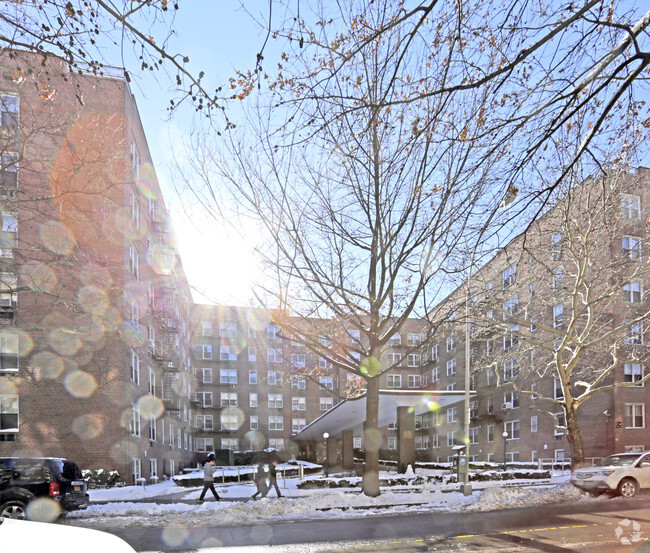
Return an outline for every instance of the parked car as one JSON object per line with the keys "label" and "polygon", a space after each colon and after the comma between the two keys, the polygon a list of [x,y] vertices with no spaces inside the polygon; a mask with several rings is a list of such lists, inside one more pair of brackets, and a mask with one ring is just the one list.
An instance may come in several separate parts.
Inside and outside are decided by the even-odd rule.
{"label": "parked car", "polygon": [[12,471],[13,486],[26,490],[38,498],[48,498],[56,502],[63,514],[69,511],[84,509],[88,506],[89,500],[85,482],[77,465],[69,460],[60,458],[5,458],[0,458],[0,468],[4,467]]}
{"label": "parked car", "polygon": [[650,488],[650,452],[642,452],[640,453],[623,453],[611,455],[603,459],[594,466],[578,469],[572,472],[571,481],[576,487],[593,493],[604,492],[616,493],[624,497],[635,497],[641,489]]}
{"label": "parked car", "polygon": [[0,519],[7,518],[24,519],[27,504],[35,498],[34,494],[23,488],[13,485],[12,469],[0,466]]}

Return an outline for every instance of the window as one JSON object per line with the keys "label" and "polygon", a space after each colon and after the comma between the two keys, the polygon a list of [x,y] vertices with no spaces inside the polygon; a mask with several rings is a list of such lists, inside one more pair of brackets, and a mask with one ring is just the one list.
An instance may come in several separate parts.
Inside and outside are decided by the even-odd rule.
{"label": "window", "polygon": [[552,244],[551,251],[553,260],[560,260],[562,257],[562,234],[558,232],[554,232],[552,235]]}
{"label": "window", "polygon": [[400,388],[402,387],[401,380],[401,375],[399,374],[388,374],[387,377],[387,388]]}
{"label": "window", "polygon": [[268,396],[268,407],[271,408],[283,408],[283,398],[282,394],[274,393],[270,393]]}
{"label": "window", "polygon": [[268,428],[271,432],[273,430],[280,431],[284,429],[283,422],[283,416],[272,415],[268,417]]}
{"label": "window", "polygon": [[220,403],[221,407],[236,406],[238,405],[238,397],[236,392],[220,392]]}
{"label": "window", "polygon": [[306,358],[305,354],[292,354],[291,357],[291,363],[292,367],[297,368],[305,368],[306,364]]}
{"label": "window", "polygon": [[211,321],[201,321],[201,324],[202,336],[212,336],[212,325]]}
{"label": "window", "polygon": [[203,360],[212,360],[212,345],[208,344],[203,344],[201,345],[200,345],[202,357]]}
{"label": "window", "polygon": [[130,376],[131,380],[138,385],[140,384],[140,361],[139,356],[136,352],[132,350],[131,353]]}
{"label": "window", "polygon": [[250,418],[250,422],[249,424],[250,430],[258,430],[259,428],[258,416],[256,415],[251,415]]}
{"label": "window", "polygon": [[519,402],[519,397],[517,393],[513,391],[509,391],[504,393],[504,409],[515,409],[519,408],[520,403]]}
{"label": "window", "polygon": [[267,351],[267,362],[272,363],[281,363],[282,361],[282,350],[277,348],[269,348]]}
{"label": "window", "polygon": [[130,270],[136,280],[140,280],[140,256],[138,251],[134,244],[129,245],[129,254]]}
{"label": "window", "polygon": [[400,346],[402,342],[401,336],[399,333],[395,333],[386,343],[387,346],[391,347]]}
{"label": "window", "polygon": [[139,458],[132,458],[132,464],[133,480],[135,483],[142,478],[141,469],[141,459]]}
{"label": "window", "polygon": [[291,379],[291,385],[292,389],[297,390],[305,390],[306,388],[306,378],[297,376],[292,376]]}
{"label": "window", "polygon": [[531,433],[534,433],[538,431],[538,419],[537,415],[533,415],[532,417],[531,415]]}
{"label": "window", "polygon": [[645,428],[645,404],[641,403],[637,403],[633,404],[625,404],[625,424],[626,428]]}
{"label": "window", "polygon": [[239,423],[237,414],[229,413],[221,413],[220,418],[221,430],[236,431],[239,427]]}
{"label": "window", "polygon": [[220,369],[220,384],[225,384],[236,385],[238,380],[237,375],[237,369]]}
{"label": "window", "polygon": [[304,418],[292,418],[292,431],[293,433],[297,433],[304,429],[306,425],[306,419]]}
{"label": "window", "polygon": [[487,414],[493,414],[494,412],[494,402],[492,397],[488,395],[486,405],[486,410]]}
{"label": "window", "polygon": [[387,449],[392,450],[396,450],[397,448],[397,438],[392,436],[387,438]]}
{"label": "window", "polygon": [[451,376],[456,374],[456,360],[455,358],[447,361],[446,366],[446,372],[447,376]]}
{"label": "window", "polygon": [[477,444],[479,439],[479,428],[475,427],[470,427],[469,432],[469,443],[473,444]]}
{"label": "window", "polygon": [[626,219],[635,220],[640,218],[640,197],[636,195],[622,194],[621,197],[621,216]]}
{"label": "window", "polygon": [[553,270],[553,277],[552,286],[554,294],[558,294],[562,291],[563,275],[563,267],[558,267]]}
{"label": "window", "polygon": [[419,367],[421,364],[421,358],[420,354],[409,354],[408,357],[407,365],[410,367]]}
{"label": "window", "polygon": [[140,437],[141,435],[141,415],[139,410],[136,406],[131,409],[130,415],[129,428],[132,435]]}
{"label": "window", "polygon": [[440,381],[440,371],[439,367],[434,367],[432,370],[432,382],[436,382]]}
{"label": "window", "polygon": [[282,339],[281,338],[281,332],[279,328],[273,325],[268,325],[267,328],[267,339],[276,340]]}
{"label": "window", "polygon": [[333,407],[333,398],[327,397],[321,397],[320,400],[320,411],[327,411]]}
{"label": "window", "polygon": [[494,365],[490,365],[487,369],[487,384],[489,385],[498,383],[497,382],[497,375],[496,366]]}
{"label": "window", "polygon": [[19,357],[18,353],[19,343],[17,335],[8,333],[6,334],[0,334],[0,372],[18,371],[18,361]]}
{"label": "window", "polygon": [[561,380],[555,376],[554,381],[554,399],[563,400],[564,398],[564,393]]}
{"label": "window", "polygon": [[306,398],[304,397],[292,397],[292,411],[305,411],[306,409]]}
{"label": "window", "polygon": [[518,345],[518,338],[517,334],[519,329],[518,324],[510,329],[508,333],[503,337],[503,346],[505,352]]}
{"label": "window", "polygon": [[257,370],[249,370],[249,384],[253,384],[253,385],[258,383]]}
{"label": "window", "polygon": [[637,303],[641,302],[642,296],[642,286],[640,282],[632,282],[624,285],[623,288],[623,301],[633,303]]}
{"label": "window", "polygon": [[204,415],[203,418],[203,427],[202,425],[203,430],[208,431],[213,431],[214,429],[214,422],[213,415]]}
{"label": "window", "polygon": [[408,375],[408,388],[420,388],[421,386],[422,379],[421,375]]}
{"label": "window", "polygon": [[16,216],[6,213],[1,213],[0,216],[2,220],[2,230],[0,236],[0,255],[3,257],[13,257],[13,250],[16,246],[17,226],[17,220]]}
{"label": "window", "polygon": [[267,382],[269,386],[277,386],[281,385],[282,379],[282,372],[280,371],[268,371],[267,376]]}
{"label": "window", "polygon": [[[639,345],[643,343],[643,327],[641,322],[632,324],[628,327],[626,331],[627,333],[624,338],[624,344],[629,345]],[[628,324],[626,321],[624,324]]]}
{"label": "window", "polygon": [[491,355],[494,353],[495,349],[495,339],[491,339],[486,341],[486,355]]}
{"label": "window", "polygon": [[494,442],[495,432],[495,425],[491,424],[487,426],[487,441],[490,442]]}
{"label": "window", "polygon": [[203,392],[203,407],[212,407],[213,405],[213,397],[212,392]]}
{"label": "window", "polygon": [[[0,186],[11,189],[16,189],[18,185],[17,174],[18,176],[18,156],[10,153],[4,153],[0,155]],[[7,195],[8,191],[4,190],[2,194]]]}
{"label": "window", "polygon": [[1,94],[0,97],[0,125],[5,131],[10,131],[15,132],[18,126],[19,120],[19,99],[17,96]]}
{"label": "window", "polygon": [[407,336],[407,345],[410,346],[416,346],[421,344],[423,340],[423,338],[422,334],[418,333],[408,333]]}
{"label": "window", "polygon": [[531,283],[529,286],[530,296],[532,298],[534,298],[536,294],[536,285],[535,283]]}
{"label": "window", "polygon": [[275,450],[280,451],[284,450],[284,439],[282,438],[269,438],[269,449],[271,450]]}
{"label": "window", "polygon": [[518,313],[518,296],[516,295],[507,301],[503,303],[504,317],[504,321],[508,318],[506,314],[513,316]]}
{"label": "window", "polygon": [[402,359],[401,353],[388,352],[383,355],[384,359],[384,366],[387,368],[394,366],[401,366],[401,357]]}
{"label": "window", "polygon": [[513,264],[502,272],[502,276],[503,290],[505,290],[516,282],[517,270],[517,265]]}
{"label": "window", "polygon": [[0,433],[17,433],[19,430],[19,400],[18,395],[10,395],[0,395]]}
{"label": "window", "polygon": [[452,431],[447,433],[447,443],[448,447],[453,447],[455,444],[455,431]]}
{"label": "window", "polygon": [[237,346],[228,346],[220,345],[220,361],[237,361]]}
{"label": "window", "polygon": [[249,393],[249,407],[252,408],[257,408],[258,406],[258,394],[256,393]]}
{"label": "window", "polygon": [[624,257],[628,259],[637,261],[641,259],[641,240],[639,237],[629,236],[622,236],[622,253]]}
{"label": "window", "polygon": [[347,342],[349,345],[353,345],[357,344],[358,345],[360,341],[360,330],[348,330],[347,333]]}
{"label": "window", "polygon": [[324,357],[320,356],[319,359],[319,363],[318,361],[319,368],[329,368],[331,367],[331,363]]}
{"label": "window", "polygon": [[156,395],[156,378],[155,371],[151,368],[149,368],[148,375],[149,373],[148,384],[148,393],[154,396]]}
{"label": "window", "polygon": [[446,351],[448,352],[455,351],[456,345],[455,338],[453,337],[449,337],[446,342]]}
{"label": "window", "polygon": [[[196,451],[202,453],[214,451],[214,438],[196,438]],[[173,475],[173,470],[172,473]]]}
{"label": "window", "polygon": [[237,323],[222,322],[220,325],[220,336],[228,338],[237,338]]}
{"label": "window", "polygon": [[213,381],[213,375],[212,368],[203,368],[202,371],[202,380],[204,384],[211,384]]}
{"label": "window", "polygon": [[238,451],[238,439],[236,438],[222,438],[221,441],[221,449],[228,449],[234,451]]}
{"label": "window", "polygon": [[563,304],[556,304],[553,309],[553,314],[554,328],[557,330],[563,330]]}
{"label": "window", "polygon": [[333,388],[333,377],[331,376],[327,376],[323,377],[320,377],[319,380],[320,384],[331,391]]}
{"label": "window", "polygon": [[629,362],[624,364],[624,381],[630,383],[637,382],[643,379],[643,366],[639,363],[631,363]]}
{"label": "window", "polygon": [[507,436],[507,440],[520,439],[520,435],[519,420],[515,421],[508,421],[504,423],[505,432],[509,435]]}
{"label": "window", "polygon": [[439,347],[440,346],[436,345],[432,347],[431,354],[431,361],[433,362],[437,362],[439,358]]}

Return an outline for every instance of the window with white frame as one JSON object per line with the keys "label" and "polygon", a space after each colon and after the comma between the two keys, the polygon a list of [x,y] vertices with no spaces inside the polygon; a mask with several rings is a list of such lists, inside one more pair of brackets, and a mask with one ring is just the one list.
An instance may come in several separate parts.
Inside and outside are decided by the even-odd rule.
{"label": "window with white frame", "polygon": [[416,346],[421,344],[423,340],[423,335],[420,333],[407,333],[407,345],[410,346]]}
{"label": "window with white frame", "polygon": [[517,265],[513,264],[506,269],[502,272],[502,287],[504,291],[516,282],[517,272]]}
{"label": "window with white frame", "polygon": [[438,361],[439,357],[439,345],[434,345],[436,346],[432,346],[431,353],[431,361],[434,362]]}
{"label": "window with white frame", "polygon": [[202,358],[204,360],[212,360],[212,345],[208,344],[201,344],[200,346]]}
{"label": "window with white frame", "polygon": [[388,352],[383,354],[384,362],[384,367],[388,368],[394,366],[401,366],[401,361],[402,357],[401,353],[392,352]]}
{"label": "window with white frame", "polygon": [[129,427],[131,435],[141,437],[141,415],[139,410],[137,407],[133,407],[130,412],[130,416]]}
{"label": "window with white frame", "polygon": [[267,349],[267,362],[272,363],[281,363],[282,361],[282,350],[278,348],[271,348]]}
{"label": "window with white frame", "polygon": [[258,430],[259,428],[259,420],[257,415],[251,415],[250,418],[249,424],[250,430]]}
{"label": "window with white frame", "polygon": [[637,195],[621,194],[621,216],[625,219],[632,220],[636,220],[640,218],[641,207],[640,204],[640,197]]}
{"label": "window with white frame", "polygon": [[530,297],[533,298],[536,296],[536,283],[532,283],[529,285],[529,289]]}
{"label": "window with white frame", "polygon": [[518,339],[518,333],[519,329],[518,325],[516,325],[509,329],[508,333],[503,336],[503,345],[504,351],[507,351],[514,347],[518,345],[519,340]]}
{"label": "window with white frame", "polygon": [[2,333],[0,336],[0,372],[14,372],[18,371],[19,365],[19,344],[18,335],[11,333]]}
{"label": "window with white frame", "polygon": [[17,394],[0,394],[0,434],[16,434],[19,430],[19,398]]}
{"label": "window with white frame", "polygon": [[625,405],[625,428],[645,428],[645,403],[630,403]]}
{"label": "window with white frame", "polygon": [[201,453],[210,452],[214,451],[214,438],[196,438],[195,443],[197,452]]}
{"label": "window with white frame", "polygon": [[292,354],[291,357],[291,363],[292,367],[297,368],[305,368],[306,364],[306,358],[305,354]]}
{"label": "window with white frame", "polygon": [[456,342],[454,337],[448,337],[446,341],[446,351],[449,352],[455,351],[456,346]]}
{"label": "window with white frame", "polygon": [[141,459],[139,458],[134,458],[136,457],[132,458],[132,466],[133,480],[136,484],[142,477],[141,464]]}
{"label": "window with white frame", "polygon": [[488,395],[486,403],[486,410],[489,415],[494,413],[494,401],[492,397]]}
{"label": "window with white frame", "polygon": [[268,396],[268,407],[271,408],[283,408],[283,398],[282,394],[278,393],[269,393]]}
{"label": "window with white frame", "polygon": [[221,322],[220,325],[220,336],[228,338],[237,338],[237,323],[233,322]]}
{"label": "window with white frame", "polygon": [[452,391],[456,390],[456,383],[454,382],[452,383],[451,383],[446,386],[446,390],[448,391]]}
{"label": "window with white frame", "polygon": [[5,134],[13,135],[18,128],[19,120],[19,105],[20,101],[18,96],[11,95],[2,93],[0,96],[0,126]]}
{"label": "window with white frame", "polygon": [[212,336],[212,322],[210,321],[201,321],[201,324],[202,336]]}
{"label": "window with white frame", "polygon": [[554,399],[563,400],[564,398],[564,393],[561,380],[557,377],[554,377]]}
{"label": "window with white frame", "polygon": [[256,348],[257,347],[248,347],[248,358],[249,362],[255,362],[257,361]]}
{"label": "window with white frame", "polygon": [[203,368],[202,371],[202,382],[205,384],[209,384],[213,383],[213,373],[212,368]]}
{"label": "window with white frame", "polygon": [[447,433],[447,445],[448,447],[452,447],[457,444],[456,443],[455,436],[456,432],[455,431],[451,431]]}
{"label": "window with white frame", "polygon": [[456,360],[455,358],[448,360],[446,364],[446,372],[447,376],[452,376],[456,374],[456,369],[457,365]]}
{"label": "window with white frame", "polygon": [[235,431],[239,429],[239,424],[238,415],[233,413],[227,412],[222,412],[220,415],[221,430],[230,431]]}
{"label": "window with white frame", "polygon": [[388,374],[387,377],[387,388],[401,388],[402,384],[401,383],[401,375],[399,374]]}
{"label": "window with white frame", "polygon": [[504,409],[517,409],[520,405],[519,396],[516,392],[512,391],[505,391],[504,394]]}
{"label": "window with white frame", "polygon": [[150,367],[148,371],[148,390],[149,394],[153,395],[154,397],[156,394],[156,375],[154,370]]}
{"label": "window with white frame", "polygon": [[[624,365],[624,381],[628,383],[632,383],[637,382],[642,380],[644,376],[643,371],[643,366],[639,363],[630,362],[626,362]],[[643,386],[643,384],[640,385]]]}
{"label": "window with white frame", "polygon": [[283,421],[283,417],[280,415],[270,415],[268,418],[268,429],[271,431],[280,431],[284,429]]}
{"label": "window with white frame", "polygon": [[421,364],[421,358],[420,354],[409,354],[408,357],[407,363],[408,367],[419,367]]}
{"label": "window with white frame", "polygon": [[623,285],[623,301],[631,303],[640,303],[642,299],[642,284],[639,282],[630,282]]}
{"label": "window with white frame", "polygon": [[221,345],[220,348],[220,361],[237,361],[237,346],[225,346]]}
{"label": "window with white frame", "polygon": [[249,393],[249,407],[252,408],[257,408],[258,406],[258,394],[256,393]]}
{"label": "window with white frame", "polygon": [[536,433],[538,430],[538,416],[536,415],[532,415],[530,420],[531,426],[531,433]]}
{"label": "window with white frame", "polygon": [[408,387],[411,388],[420,388],[421,386],[422,379],[421,375],[408,375]]}
{"label": "window with white frame", "polygon": [[304,418],[292,418],[292,431],[293,433],[297,433],[304,429],[306,425],[306,419]]}
{"label": "window with white frame", "polygon": [[558,267],[553,270],[552,284],[553,292],[558,294],[562,291],[563,283],[563,278],[564,274],[563,267]]}
{"label": "window with white frame", "polygon": [[292,376],[291,379],[291,386],[293,390],[305,390],[306,388],[306,379],[305,377],[297,376]]}
{"label": "window with white frame", "polygon": [[149,418],[149,440],[152,441],[156,441],[157,437],[157,420],[155,416]]}
{"label": "window with white frame", "polygon": [[320,385],[330,390],[334,390],[333,389],[334,380],[332,376],[324,376],[319,378]]}
{"label": "window with white frame", "polygon": [[279,328],[274,325],[268,325],[267,328],[267,339],[277,340],[281,339],[281,332]]}
{"label": "window with white frame", "polygon": [[236,406],[238,405],[238,397],[236,392],[220,392],[220,403],[221,407]]}
{"label": "window with white frame", "polygon": [[506,320],[508,315],[515,316],[518,312],[519,308],[518,295],[514,296],[503,303],[503,308],[504,314],[503,319]]}
{"label": "window with white frame", "polygon": [[214,420],[213,415],[209,414],[211,415],[204,415],[203,418],[202,423],[203,423],[202,427],[204,431],[213,431],[214,429]]}
{"label": "window with white frame", "polygon": [[[627,327],[626,331],[626,335],[624,337],[624,344],[629,345],[638,345],[643,344],[643,326],[642,322],[638,322],[631,325]],[[626,325],[629,323],[625,322],[624,324]]]}
{"label": "window with white frame", "polygon": [[221,438],[221,449],[226,449],[234,451],[238,451],[239,447],[238,446],[238,439],[236,438]]}
{"label": "window with white frame", "polygon": [[320,397],[320,411],[326,411],[330,410],[333,406],[333,398],[329,397]]}
{"label": "window with white frame", "polygon": [[637,261],[641,259],[641,238],[627,235],[622,237],[622,253],[624,257],[628,259]]}
{"label": "window with white frame", "polygon": [[17,218],[15,215],[4,212],[0,214],[2,227],[0,234],[0,257],[13,258],[13,251],[16,247],[17,243]]}
{"label": "window with white frame", "polygon": [[238,380],[237,371],[236,369],[220,369],[220,384],[228,384],[233,385],[237,384]]}
{"label": "window with white frame", "polygon": [[387,449],[392,450],[396,450],[397,448],[397,438],[392,436],[387,437]]}
{"label": "window with white frame", "polygon": [[213,405],[213,397],[212,392],[203,392],[203,407],[212,407]]}
{"label": "window with white frame", "polygon": [[457,420],[457,407],[451,407],[446,410],[447,423],[455,423]]}
{"label": "window with white frame", "polygon": [[131,350],[130,376],[131,380],[138,385],[140,384],[140,360],[139,356],[135,351]]}
{"label": "window with white frame", "polygon": [[282,438],[269,438],[269,449],[272,450],[283,451],[285,447],[284,444],[284,439]]}
{"label": "window with white frame", "polygon": [[280,371],[268,371],[267,376],[267,384],[270,386],[277,386],[281,385],[282,381],[282,372]]}
{"label": "window with white frame", "polygon": [[440,368],[438,367],[434,367],[432,370],[432,382],[436,382],[440,381]]}
{"label": "window with white frame", "polygon": [[504,381],[511,381],[517,378],[519,371],[519,358],[513,358],[507,360],[503,362],[503,375]]}
{"label": "window with white frame", "polygon": [[258,383],[258,379],[257,370],[249,370],[249,384],[250,384],[254,385]]}
{"label": "window with white frame", "polygon": [[292,411],[305,411],[306,409],[306,398],[304,397],[292,397]]}
{"label": "window with white frame", "polygon": [[552,235],[552,244],[551,249],[552,259],[556,261],[562,259],[562,240],[563,238],[561,232],[553,232]]}
{"label": "window with white frame", "polygon": [[473,444],[477,444],[479,440],[479,428],[477,427],[470,427],[469,432],[469,443]]}
{"label": "window with white frame", "polygon": [[508,435],[507,440],[520,439],[520,430],[519,421],[517,420],[515,421],[506,421],[504,424],[505,431]]}
{"label": "window with white frame", "polygon": [[386,343],[387,346],[390,347],[400,346],[402,343],[402,339],[400,334],[399,333],[395,333],[389,339]]}
{"label": "window with white frame", "polygon": [[362,447],[362,438],[359,436],[354,436],[353,439],[353,449],[361,449]]}
{"label": "window with white frame", "polygon": [[487,443],[494,442],[495,436],[495,425],[491,424],[490,424],[488,425],[487,426]]}
{"label": "window with white frame", "polygon": [[140,255],[135,245],[130,243],[129,250],[129,255],[130,271],[136,280],[140,280]]}

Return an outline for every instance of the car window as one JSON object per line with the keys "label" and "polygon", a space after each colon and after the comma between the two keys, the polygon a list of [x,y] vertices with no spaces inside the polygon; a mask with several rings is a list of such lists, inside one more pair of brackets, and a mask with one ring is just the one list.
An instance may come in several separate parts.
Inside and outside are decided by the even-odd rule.
{"label": "car window", "polygon": [[596,466],[626,466],[630,465],[636,461],[639,457],[639,455],[613,455],[608,457],[607,457],[600,461]]}
{"label": "car window", "polygon": [[62,476],[67,479],[73,480],[74,479],[78,479],[82,477],[81,473],[79,469],[75,463],[68,461],[63,462]]}
{"label": "car window", "polygon": [[15,460],[13,464],[14,476],[16,480],[28,480],[34,482],[49,482],[51,479],[50,471],[39,462],[27,460]]}

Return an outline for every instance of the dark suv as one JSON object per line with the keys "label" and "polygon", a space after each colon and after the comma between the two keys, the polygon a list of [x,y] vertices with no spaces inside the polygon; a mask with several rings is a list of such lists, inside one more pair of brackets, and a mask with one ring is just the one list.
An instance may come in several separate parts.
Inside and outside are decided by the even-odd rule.
{"label": "dark suv", "polygon": [[11,518],[24,519],[26,506],[35,496],[26,489],[18,487],[13,484],[13,479],[12,470],[6,467],[0,466],[0,524],[3,518]]}
{"label": "dark suv", "polygon": [[86,488],[86,484],[77,465],[70,461],[60,458],[0,458],[0,468],[12,469],[13,485],[32,493],[36,497],[47,497],[58,502],[63,513],[70,511],[84,509],[88,506],[89,498]]}

